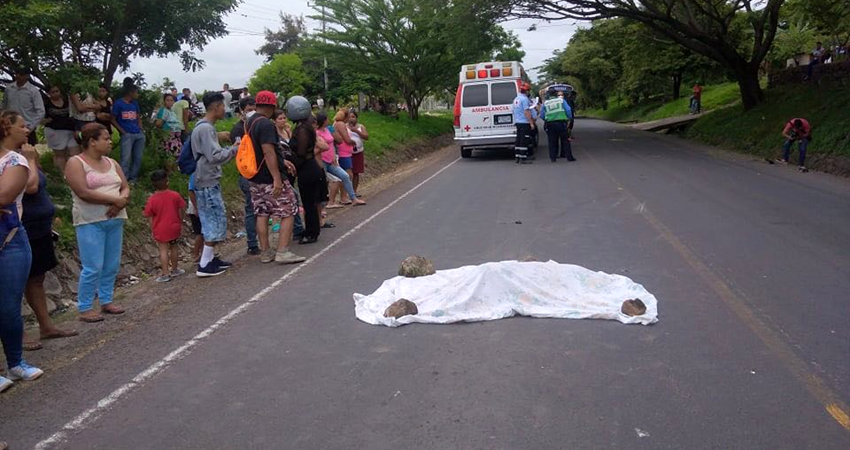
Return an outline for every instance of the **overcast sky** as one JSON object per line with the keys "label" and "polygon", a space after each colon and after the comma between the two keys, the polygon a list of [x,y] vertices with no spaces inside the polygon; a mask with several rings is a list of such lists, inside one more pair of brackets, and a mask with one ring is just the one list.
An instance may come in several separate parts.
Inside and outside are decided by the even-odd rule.
{"label": "overcast sky", "polygon": [[[305,0],[247,0],[225,19],[230,35],[213,41],[199,55],[206,63],[206,67],[198,72],[184,72],[178,57],[167,58],[139,59],[132,62],[130,72],[142,72],[149,84],[160,83],[165,76],[175,81],[178,88],[189,87],[195,91],[220,89],[226,81],[234,88],[244,86],[257,68],[263,64],[263,58],[255,54],[255,50],[261,46],[264,40],[262,33],[264,28],[278,29],[279,25],[278,13],[281,9],[290,14],[306,16],[315,13]],[[505,28],[511,30],[519,36],[526,55],[524,65],[533,80],[537,78],[537,72],[532,69],[551,56],[554,50],[565,46],[576,27],[570,22],[547,23],[531,20],[516,20],[502,24]],[[320,21],[307,19],[307,26],[313,32],[320,27]],[[536,24],[538,28],[533,32],[526,31],[529,27]]]}

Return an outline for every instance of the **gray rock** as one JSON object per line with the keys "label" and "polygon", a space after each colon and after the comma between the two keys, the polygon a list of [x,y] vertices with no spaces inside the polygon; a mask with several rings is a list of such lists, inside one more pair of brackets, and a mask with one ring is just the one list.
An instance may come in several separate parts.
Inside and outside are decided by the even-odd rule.
{"label": "gray rock", "polygon": [[27,318],[33,316],[34,314],[32,310],[26,302],[25,300],[22,300],[21,315],[22,317]]}
{"label": "gray rock", "polygon": [[58,309],[57,305],[50,299],[48,299],[50,298],[46,299],[46,304],[48,311],[48,313],[52,313]]}
{"label": "gray rock", "polygon": [[150,258],[159,258],[159,250],[158,246],[151,244],[147,244],[145,248]]}
{"label": "gray rock", "polygon": [[75,280],[66,283],[66,286],[71,293],[72,293],[75,297],[78,292],[78,282]]}
{"label": "gray rock", "polygon": [[397,319],[407,315],[414,315],[418,314],[418,306],[413,302],[406,299],[401,299],[388,306],[384,313],[384,317],[393,317]]}
{"label": "gray rock", "polygon": [[623,302],[621,312],[626,315],[634,317],[642,315],[646,313],[646,305],[639,299],[631,299]]}
{"label": "gray rock", "polygon": [[72,258],[67,257],[62,260],[62,265],[74,278],[79,279],[81,271],[79,264]]}
{"label": "gray rock", "polygon": [[517,261],[520,262],[539,262],[539,259],[538,259],[532,255],[529,254],[518,259]]}
{"label": "gray rock", "polygon": [[62,294],[63,288],[61,283],[56,275],[52,272],[47,272],[45,275],[44,283],[43,283],[45,291],[49,295],[57,296]]}
{"label": "gray rock", "polygon": [[138,270],[133,264],[126,263],[121,266],[118,277],[123,279],[131,276],[135,276],[138,274]]}
{"label": "gray rock", "polygon": [[421,256],[413,255],[402,261],[398,274],[401,276],[412,278],[431,275],[435,274],[435,270],[432,263],[427,259]]}

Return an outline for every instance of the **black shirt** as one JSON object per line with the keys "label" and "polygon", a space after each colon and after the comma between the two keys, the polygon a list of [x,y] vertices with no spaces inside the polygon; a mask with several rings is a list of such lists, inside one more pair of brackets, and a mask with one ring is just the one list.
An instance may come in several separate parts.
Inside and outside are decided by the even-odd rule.
{"label": "black shirt", "polygon": [[61,130],[74,131],[75,127],[73,119],[69,116],[69,101],[67,97],[63,96],[62,101],[63,103],[59,106],[54,105],[50,98],[45,97],[44,101],[45,111],[45,117],[51,120],[45,125],[45,126],[54,130]]}
{"label": "black shirt", "polygon": [[[279,138],[274,124],[267,118],[255,112],[248,120],[247,126],[249,131],[254,148],[256,160],[260,165],[258,173],[248,181],[259,184],[273,184],[273,179],[265,161],[265,155],[262,149],[262,144],[270,144],[274,146],[277,155],[279,171],[289,177],[283,162],[284,158],[282,150],[279,144]],[[241,120],[233,127],[230,138],[234,141],[238,138],[244,136],[245,128],[245,123]]]}
{"label": "black shirt", "polygon": [[50,235],[52,231],[52,225],[55,212],[55,207],[49,196],[46,188],[47,180],[43,172],[39,169],[39,190],[34,194],[25,194],[22,199],[22,204],[24,208],[24,212],[21,221],[27,233],[29,239],[36,239],[45,237]]}

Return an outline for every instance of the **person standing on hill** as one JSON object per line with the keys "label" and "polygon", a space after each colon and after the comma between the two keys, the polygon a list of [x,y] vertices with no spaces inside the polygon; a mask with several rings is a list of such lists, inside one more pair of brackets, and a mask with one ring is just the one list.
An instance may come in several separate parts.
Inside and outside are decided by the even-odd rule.
{"label": "person standing on hill", "polygon": [[120,133],[121,165],[123,171],[130,183],[137,181],[141,168],[142,158],[146,141],[142,126],[140,108],[137,100],[139,96],[139,88],[135,86],[131,78],[125,78],[123,85],[123,94],[121,98],[114,102],[112,111],[113,123]]}
{"label": "person standing on hill", "polygon": [[783,164],[789,164],[790,151],[795,141],[798,141],[799,157],[799,164],[798,171],[807,172],[808,170],[805,166],[805,160],[808,143],[811,141],[811,127],[808,121],[803,118],[794,118],[787,122],[782,132],[783,137],[786,139],[783,147],[783,157],[777,161]]}
{"label": "person standing on hill", "polygon": [[27,138],[27,143],[31,145],[36,145],[37,141],[36,132],[38,126],[45,116],[45,109],[43,99],[41,93],[38,88],[29,82],[30,74],[29,69],[24,68],[20,68],[15,71],[14,81],[6,85],[3,94],[2,104],[0,104],[0,110],[10,111],[18,113],[24,120],[29,131]]}
{"label": "person standing on hill", "polygon": [[558,91],[557,96],[544,102],[541,112],[541,116],[544,120],[548,139],[550,162],[556,162],[558,156],[565,158],[571,162],[576,161],[572,153],[571,144],[569,139],[570,131],[570,123],[573,119],[573,113],[562,91]]}
{"label": "person standing on hill", "polygon": [[691,114],[697,114],[701,112],[701,95],[703,88],[698,81],[693,88],[693,94],[691,100]]}
{"label": "person standing on hill", "polygon": [[223,90],[222,94],[224,98],[225,110],[225,118],[228,119],[233,118],[232,92],[231,94],[230,89],[228,82],[223,85]]}
{"label": "person standing on hill", "polygon": [[822,47],[822,42],[818,41],[816,44],[816,48],[811,52],[811,59],[808,65],[807,70],[807,74],[805,79],[808,80],[812,78],[814,67],[819,64],[823,63],[824,58],[826,50]]}

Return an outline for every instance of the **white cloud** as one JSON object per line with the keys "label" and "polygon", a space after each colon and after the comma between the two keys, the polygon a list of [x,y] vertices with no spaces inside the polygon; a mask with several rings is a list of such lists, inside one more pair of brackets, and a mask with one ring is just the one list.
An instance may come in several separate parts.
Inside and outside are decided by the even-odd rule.
{"label": "white cloud", "polygon": [[[198,56],[207,63],[203,70],[196,72],[183,72],[179,59],[175,57],[139,59],[132,62],[129,72],[142,72],[149,84],[159,83],[165,76],[175,81],[178,88],[189,87],[194,91],[215,90],[228,82],[233,88],[245,86],[255,70],[263,64],[263,58],[254,52],[265,41],[260,34],[264,28],[274,28],[278,27],[277,12],[281,9],[288,13],[307,16],[315,13],[305,0],[246,0],[226,20],[232,35],[212,41]],[[557,49],[564,48],[576,27],[570,22],[548,23],[527,19],[505,22],[503,26],[517,34],[526,53],[524,65],[534,80],[538,73],[533,68],[539,66]],[[308,28],[318,29],[320,21],[307,19]],[[537,31],[527,31],[530,26],[537,24]]]}

